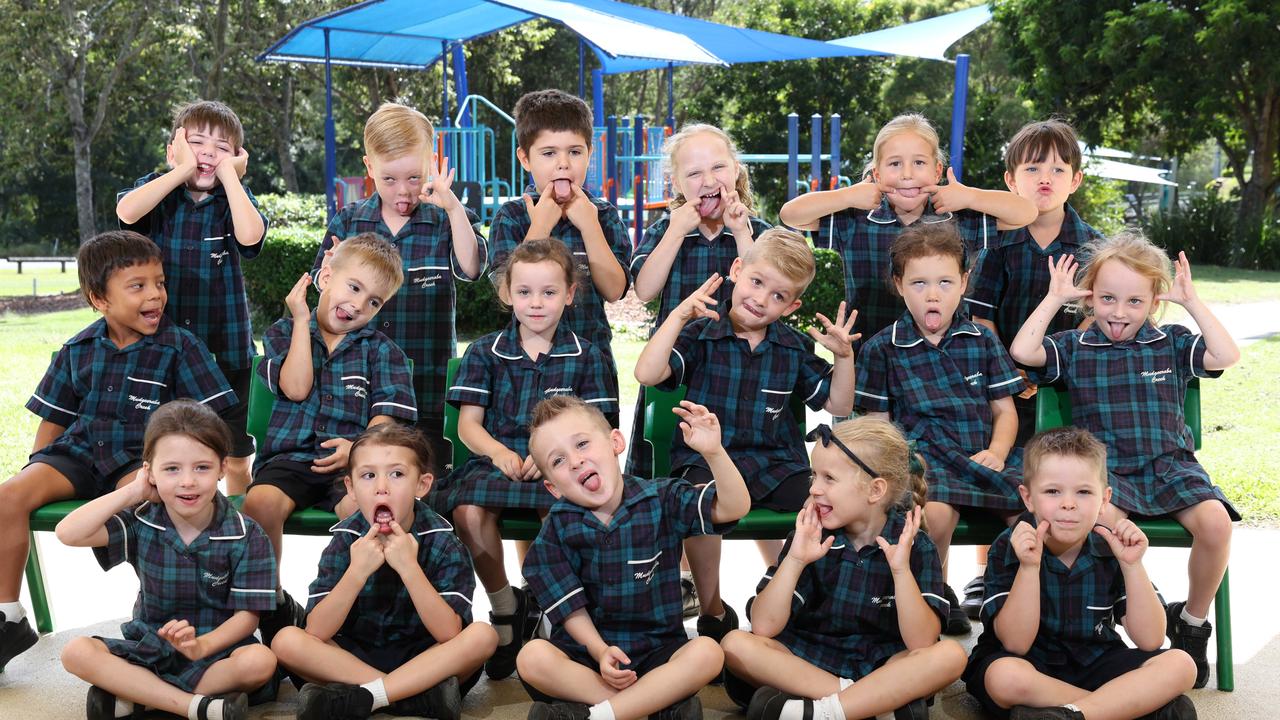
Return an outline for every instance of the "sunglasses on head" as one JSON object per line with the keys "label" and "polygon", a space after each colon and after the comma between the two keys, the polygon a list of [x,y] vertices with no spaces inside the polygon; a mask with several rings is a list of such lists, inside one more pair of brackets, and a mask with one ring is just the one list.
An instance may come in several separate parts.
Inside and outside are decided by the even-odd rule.
{"label": "sunglasses on head", "polygon": [[806,440],[810,442],[820,441],[825,448],[833,444],[837,447],[852,461],[872,478],[881,477],[878,473],[865,463],[847,446],[835,436],[831,427],[824,423],[816,427],[806,435]]}

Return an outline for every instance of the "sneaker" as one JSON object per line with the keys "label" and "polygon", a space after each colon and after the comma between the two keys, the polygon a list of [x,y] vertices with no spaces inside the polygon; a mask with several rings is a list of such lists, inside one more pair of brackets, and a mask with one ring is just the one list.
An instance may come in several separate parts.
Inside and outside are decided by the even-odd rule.
{"label": "sneaker", "polygon": [[572,702],[558,702],[548,703],[534,701],[527,716],[528,720],[587,720],[590,713],[589,707],[585,704]]}
{"label": "sneaker", "polygon": [[[86,699],[86,716],[88,720],[116,720],[115,710],[116,698],[112,693],[96,686],[90,686]],[[122,718],[134,718],[139,716],[139,707],[135,704],[133,711]]]}
{"label": "sneaker", "polygon": [[361,686],[337,683],[326,684],[306,683],[298,694],[297,703],[297,720],[364,720],[372,714],[373,696],[369,691]]}
{"label": "sneaker", "polygon": [[1188,696],[1181,695],[1154,712],[1140,718],[1140,720],[1197,720],[1198,715],[1194,705]]}
{"label": "sneaker", "polygon": [[925,698],[921,698],[911,702],[906,705],[896,709],[894,712],[894,720],[929,720],[929,708]]}
{"label": "sneaker", "polygon": [[437,720],[460,720],[462,700],[458,681],[456,677],[452,676],[420,693],[390,704],[387,712],[397,715],[430,718]]}
{"label": "sneaker", "polygon": [[[761,686],[753,695],[746,714],[748,720],[778,720],[784,705],[789,700],[798,699],[775,688],[767,686]],[[803,720],[811,720],[813,716],[813,701],[805,699],[803,703]]]}
{"label": "sneaker", "polygon": [[696,694],[669,706],[654,715],[654,720],[702,720],[703,716],[702,704]]}
{"label": "sneaker", "polygon": [[950,610],[943,631],[944,635],[968,635],[971,630],[971,623],[955,594],[953,589],[948,585],[944,585],[946,599],[950,605]]}
{"label": "sneaker", "polygon": [[31,626],[29,620],[25,615],[17,621],[8,621],[4,614],[0,612],[0,673],[10,660],[34,646],[40,637]]}
{"label": "sneaker", "polygon": [[699,636],[709,637],[718,643],[722,641],[724,637],[728,632],[739,628],[739,622],[736,613],[728,603],[723,603],[725,614],[723,620],[712,615],[699,615],[697,622],[697,632]]}
{"label": "sneaker", "polygon": [[275,609],[260,615],[259,628],[263,644],[269,647],[276,634],[285,627],[291,626],[304,628],[306,623],[306,613],[302,606],[285,591],[283,602],[278,603]]}
{"label": "sneaker", "polygon": [[695,585],[692,577],[692,573],[682,571],[680,579],[683,617],[686,619],[696,617],[700,614],[700,606]]}
{"label": "sneaker", "polygon": [[1065,706],[1051,707],[1014,706],[1010,713],[1010,720],[1084,720],[1085,716],[1077,710]]}
{"label": "sneaker", "polygon": [[221,720],[246,720],[249,716],[247,695],[241,692],[203,697],[197,709],[197,719],[202,720],[209,720],[208,707],[214,700],[222,700]]}
{"label": "sneaker", "polygon": [[960,604],[966,615],[971,620],[979,620],[981,609],[984,599],[985,585],[983,576],[979,575],[968,582],[963,588],[964,598]]}
{"label": "sneaker", "polygon": [[1167,623],[1166,632],[1171,642],[1171,648],[1182,650],[1190,655],[1194,662],[1197,670],[1194,688],[1201,689],[1207,684],[1209,673],[1209,665],[1207,657],[1207,645],[1212,632],[1212,624],[1206,620],[1205,624],[1199,627],[1193,626],[1181,619],[1181,614],[1185,606],[1185,602],[1176,602],[1167,606]]}
{"label": "sneaker", "polygon": [[484,669],[490,679],[499,680],[509,677],[516,670],[516,658],[523,645],[525,638],[524,632],[528,621],[528,595],[521,588],[512,588],[518,604],[514,613],[507,615],[490,614],[490,625],[506,625],[512,629],[513,640],[505,645],[499,645],[493,655],[485,662]]}

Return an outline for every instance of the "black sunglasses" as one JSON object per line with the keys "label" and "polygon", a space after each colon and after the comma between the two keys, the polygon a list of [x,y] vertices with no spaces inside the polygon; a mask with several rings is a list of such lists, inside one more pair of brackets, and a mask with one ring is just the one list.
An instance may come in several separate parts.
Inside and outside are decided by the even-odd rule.
{"label": "black sunglasses", "polygon": [[872,478],[880,477],[880,475],[859,458],[855,453],[835,436],[831,427],[824,423],[816,427],[806,435],[806,440],[810,442],[822,441],[824,448],[834,444],[851,460]]}

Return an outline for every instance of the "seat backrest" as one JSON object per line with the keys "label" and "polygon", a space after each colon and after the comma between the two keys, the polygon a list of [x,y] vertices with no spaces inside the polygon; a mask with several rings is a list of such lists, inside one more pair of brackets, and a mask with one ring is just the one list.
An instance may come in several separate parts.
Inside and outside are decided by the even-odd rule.
{"label": "seat backrest", "polygon": [[275,395],[261,378],[257,372],[259,365],[263,360],[263,356],[257,355],[252,358],[252,368],[249,393],[246,426],[246,432],[255,439],[256,448],[260,451],[264,448],[267,431],[275,400]]}
{"label": "seat backrest", "polygon": [[[469,459],[471,453],[461,441],[458,434],[458,423],[459,411],[457,407],[446,401],[444,405],[444,437],[450,444],[452,449],[451,458],[452,467],[458,468]],[[461,362],[461,358],[452,358],[447,362],[446,383],[446,392],[453,384]]]}
{"label": "seat backrest", "polygon": [[[1036,432],[1072,424],[1071,400],[1068,393],[1049,386],[1039,386],[1036,396]],[[1184,400],[1184,416],[1193,438],[1194,448],[1198,450],[1202,448],[1202,422],[1200,398],[1201,393],[1199,379],[1192,379],[1188,385]]]}

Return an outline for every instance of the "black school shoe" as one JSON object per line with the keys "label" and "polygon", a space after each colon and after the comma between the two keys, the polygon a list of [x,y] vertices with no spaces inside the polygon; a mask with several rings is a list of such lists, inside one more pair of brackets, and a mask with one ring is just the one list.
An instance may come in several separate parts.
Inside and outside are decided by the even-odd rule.
{"label": "black school shoe", "polygon": [[[747,720],[777,720],[782,710],[783,706],[788,700],[799,699],[771,686],[762,686],[755,691],[748,706],[746,713]],[[804,700],[803,720],[811,720],[813,713],[813,703],[809,700]]]}
{"label": "black school shoe", "polygon": [[1167,616],[1166,632],[1171,642],[1171,648],[1185,651],[1193,660],[1197,670],[1194,688],[1201,689],[1207,684],[1209,673],[1209,664],[1207,658],[1207,645],[1212,632],[1212,624],[1207,621],[1200,627],[1193,626],[1181,619],[1181,614],[1185,606],[1185,602],[1177,602],[1168,605],[1166,610]]}
{"label": "black school shoe", "polygon": [[590,713],[589,707],[583,703],[565,702],[558,702],[548,703],[534,701],[527,716],[527,720],[587,720]]}
{"label": "black school shoe", "polygon": [[949,602],[950,608],[947,620],[943,628],[943,634],[952,636],[969,634],[971,630],[971,623],[952,588],[948,585],[944,585],[944,591],[945,599]]}
{"label": "black school shoe", "polygon": [[702,637],[708,637],[719,643],[729,631],[739,629],[739,621],[735,611],[728,603],[722,603],[725,613],[723,620],[712,615],[699,615],[697,622],[697,634]]}
{"label": "black school shoe", "polygon": [[247,695],[241,692],[210,696],[206,696],[202,698],[197,708],[197,719],[202,720],[209,720],[208,707],[215,700],[223,701],[221,716],[222,720],[246,720],[249,716]]}
{"label": "black school shoe", "polygon": [[460,720],[462,701],[458,679],[452,676],[420,693],[390,704],[387,711],[393,714],[414,717],[432,718],[436,720]]}
{"label": "black school shoe", "polygon": [[920,698],[909,703],[895,710],[894,715],[894,720],[929,720],[929,708],[926,698]]}
{"label": "black school shoe", "polygon": [[516,658],[525,641],[525,633],[528,622],[528,594],[520,588],[512,588],[518,604],[514,613],[501,615],[490,612],[490,622],[491,626],[506,625],[511,629],[512,641],[505,645],[499,645],[492,656],[485,662],[484,669],[487,676],[494,680],[501,680],[510,676],[516,670]]}
{"label": "black school shoe", "polygon": [[[90,686],[86,699],[86,716],[88,720],[117,720],[115,713],[116,698],[112,693],[96,686]],[[134,703],[134,710],[123,718],[136,718],[141,716],[141,707]]]}
{"label": "black school shoe", "polygon": [[979,620],[984,597],[985,587],[984,577],[980,575],[970,580],[963,588],[964,598],[960,604],[966,615],[971,620]]}
{"label": "black school shoe", "polygon": [[278,603],[274,609],[260,615],[259,628],[263,644],[269,648],[276,634],[285,627],[291,626],[305,628],[306,620],[306,613],[302,606],[286,592],[283,592],[283,601]]}
{"label": "black school shoe", "polygon": [[358,685],[335,683],[326,684],[306,683],[298,694],[297,720],[364,720],[372,714],[373,696],[368,690]]}
{"label": "black school shoe", "polygon": [[1190,698],[1185,695],[1181,695],[1160,708],[1155,712],[1144,716],[1139,720],[1197,720],[1197,712]]}
{"label": "black school shoe", "polygon": [[18,621],[8,621],[4,614],[0,612],[0,673],[10,660],[34,646],[39,639],[39,635],[31,626],[29,620],[25,615]]}
{"label": "black school shoe", "polygon": [[650,720],[702,720],[703,716],[702,704],[696,694],[675,703],[650,716]]}
{"label": "black school shoe", "polygon": [[1085,720],[1085,716],[1077,710],[1062,706],[1054,707],[1042,707],[1014,706],[1010,713],[1010,720]]}

